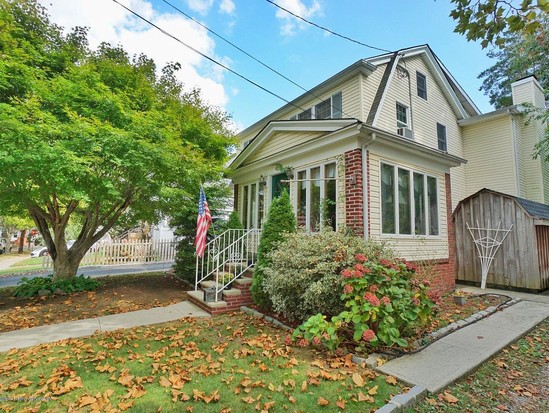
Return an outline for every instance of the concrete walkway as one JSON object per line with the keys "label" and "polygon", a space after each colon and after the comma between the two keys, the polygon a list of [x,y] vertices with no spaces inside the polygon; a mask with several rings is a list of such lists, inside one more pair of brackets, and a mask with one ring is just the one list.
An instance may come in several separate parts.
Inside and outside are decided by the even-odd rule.
{"label": "concrete walkway", "polygon": [[142,310],[120,314],[102,316],[96,318],[73,321],[57,324],[18,330],[0,334],[0,353],[14,348],[22,348],[69,338],[75,338],[89,336],[98,331],[108,331],[139,326],[143,326],[172,321],[185,317],[210,317],[210,315],[187,301],[164,307],[158,307],[147,310]]}
{"label": "concrete walkway", "polygon": [[[475,323],[454,332],[442,338],[418,353],[401,357],[390,361],[377,368],[379,371],[394,376],[411,385],[425,387],[430,393],[436,393],[477,368],[480,364],[489,359],[505,347],[519,338],[549,316],[549,296],[509,292],[498,290],[489,291],[511,296],[523,300]],[[487,293],[477,288],[466,287],[462,289],[477,293]]]}

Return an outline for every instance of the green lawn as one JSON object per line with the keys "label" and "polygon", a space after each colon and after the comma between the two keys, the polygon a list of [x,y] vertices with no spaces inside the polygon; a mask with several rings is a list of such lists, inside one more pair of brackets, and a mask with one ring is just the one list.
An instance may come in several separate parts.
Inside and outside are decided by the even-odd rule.
{"label": "green lawn", "polygon": [[312,349],[288,347],[284,344],[285,332],[274,328],[263,320],[236,313],[211,319],[188,319],[151,327],[144,327],[99,334],[87,339],[68,340],[52,345],[46,345],[0,354],[0,393],[4,398],[0,403],[0,410],[36,408],[40,411],[109,411],[108,407],[123,410],[132,406],[132,412],[234,412],[334,412],[344,410],[350,412],[366,412],[382,405],[393,395],[403,390],[395,380],[352,364],[349,357],[331,358]]}

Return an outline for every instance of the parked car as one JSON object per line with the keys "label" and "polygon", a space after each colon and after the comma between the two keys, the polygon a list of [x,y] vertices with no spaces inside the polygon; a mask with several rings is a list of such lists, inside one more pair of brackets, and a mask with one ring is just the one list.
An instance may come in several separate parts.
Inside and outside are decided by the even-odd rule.
{"label": "parked car", "polygon": [[43,247],[39,247],[32,251],[30,256],[33,258],[40,257],[44,256],[49,254],[48,248],[44,246]]}
{"label": "parked car", "polygon": [[[41,257],[49,254],[49,251],[47,247],[43,246],[37,248],[31,252],[31,257],[33,258],[37,257]],[[72,246],[76,241],[77,240],[69,240],[67,243],[67,248],[71,248]]]}

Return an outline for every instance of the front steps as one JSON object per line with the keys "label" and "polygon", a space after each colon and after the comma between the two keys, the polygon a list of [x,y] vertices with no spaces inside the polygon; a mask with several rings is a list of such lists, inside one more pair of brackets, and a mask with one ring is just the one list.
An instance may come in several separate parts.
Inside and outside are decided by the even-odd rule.
{"label": "front steps", "polygon": [[[204,302],[204,292],[202,289],[195,291],[191,291],[187,292],[189,301],[199,307],[213,316],[226,313],[240,310],[240,306],[247,306],[252,304],[250,289],[252,282],[252,278],[248,277],[242,277],[237,279],[231,284],[232,288],[221,292],[222,296],[221,299],[216,302]],[[215,282],[206,281],[201,283],[201,288],[206,288],[215,287]]]}

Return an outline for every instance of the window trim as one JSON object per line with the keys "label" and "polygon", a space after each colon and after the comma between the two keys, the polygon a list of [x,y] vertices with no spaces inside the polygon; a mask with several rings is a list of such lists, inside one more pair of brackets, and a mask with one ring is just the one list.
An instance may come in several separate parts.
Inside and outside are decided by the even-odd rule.
{"label": "window trim", "polygon": [[[415,169],[382,159],[379,163],[379,200],[380,234],[382,238],[391,238],[414,239],[422,238],[429,239],[441,239],[441,205],[439,183],[440,179],[438,177],[423,171]],[[383,232],[383,215],[382,176],[381,170],[383,165],[387,165],[393,167],[393,175],[394,223],[395,233],[387,233]],[[409,171],[410,177],[408,199],[410,206],[410,222],[411,234],[399,234],[400,226],[399,208],[398,197],[398,169]],[[424,199],[425,225],[425,234],[415,234],[415,227],[416,209],[414,194],[414,174],[419,174],[423,175],[424,185],[423,195]],[[430,234],[430,212],[428,206],[428,178],[434,178],[436,183],[437,217],[437,234]]]}
{"label": "window trim", "polygon": [[[258,179],[257,181],[253,181],[246,184],[240,184],[242,195],[242,210],[240,214],[241,221],[244,225],[244,229],[261,229],[265,220],[265,207],[267,184],[261,184]],[[254,197],[252,201],[252,193],[255,192]],[[262,202],[259,201],[262,196],[263,198]],[[252,211],[252,206],[254,207],[254,211]],[[255,187],[255,190],[251,190]]]}
{"label": "window trim", "polygon": [[[335,177],[334,175],[336,203],[335,212],[335,230],[339,229],[338,212],[338,194],[339,189],[338,174],[337,161],[333,159],[328,161],[308,165],[302,168],[296,169],[295,177],[299,177],[301,173],[305,172],[305,182],[296,182],[296,193],[298,193],[300,188],[298,184],[303,184],[305,189],[305,230],[313,232],[310,228],[311,224],[310,220],[311,214],[311,197],[312,193],[310,189],[312,184],[311,170],[318,168],[320,169],[320,174],[319,178],[320,182],[320,206],[322,209],[322,202],[326,196],[326,167],[329,165],[334,165],[335,169]],[[296,195],[293,206],[295,216],[299,223],[299,207],[298,200],[299,196]],[[322,219],[322,212],[320,212],[320,229],[324,228],[324,223]]]}
{"label": "window trim", "polygon": [[[438,122],[436,123],[437,127],[437,145],[438,149],[444,152],[447,152],[448,150],[447,129],[445,125]],[[439,133],[442,129],[444,132],[443,141],[443,145],[441,145],[441,136]],[[442,146],[445,148],[444,149],[440,147]]]}
{"label": "window trim", "polygon": [[[330,95],[325,99],[320,102],[316,103],[309,107],[305,110],[291,116],[288,120],[297,120],[314,119],[312,120],[321,119],[337,119],[342,117],[343,111],[343,102],[342,91],[338,91]],[[316,108],[320,105],[325,103],[329,101],[330,115],[329,117],[321,118],[317,118],[316,113]],[[310,117],[303,117],[301,116],[307,112],[310,112]],[[335,106],[334,99],[340,104],[340,108]],[[335,117],[336,114],[339,117]]]}
{"label": "window trim", "polygon": [[[397,124],[397,129],[400,128],[409,128],[409,107],[397,101],[395,107],[395,117]],[[404,113],[406,117],[406,123],[404,123],[398,118],[399,112],[399,106],[404,109]]]}
{"label": "window trim", "polygon": [[[427,92],[427,76],[422,73],[418,71],[416,71],[416,82],[417,96],[425,100],[427,100],[428,95]],[[420,90],[420,85],[419,78],[423,79],[424,85]],[[423,97],[420,93],[421,92],[425,93]]]}

